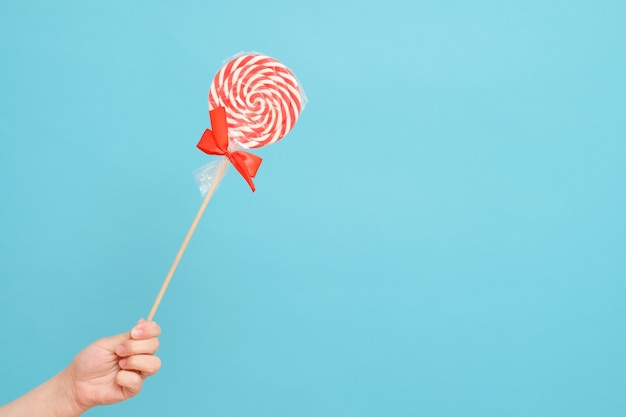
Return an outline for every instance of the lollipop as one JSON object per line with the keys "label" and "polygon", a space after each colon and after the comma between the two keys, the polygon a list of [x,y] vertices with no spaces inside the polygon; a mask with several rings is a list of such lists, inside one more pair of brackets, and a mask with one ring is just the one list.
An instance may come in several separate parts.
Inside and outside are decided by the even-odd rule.
{"label": "lollipop", "polygon": [[261,158],[240,148],[256,148],[274,143],[281,139],[293,128],[306,101],[303,92],[293,73],[283,64],[269,56],[253,53],[239,55],[224,65],[215,76],[209,91],[209,112],[212,129],[206,129],[196,147],[210,155],[224,156],[215,171],[215,164],[210,164],[208,168],[200,169],[201,192],[206,192],[204,199],[167,275],[147,320],[152,320],[176,268],[203,213],[225,172],[230,161],[255,192],[253,181],[261,163]]}
{"label": "lollipop", "polygon": [[244,54],[230,61],[219,70],[214,79],[209,92],[209,109],[225,108],[230,137],[245,148],[256,148],[274,143],[286,135],[295,124],[302,108],[303,96],[297,80],[293,74],[285,65],[270,57],[258,54]]}

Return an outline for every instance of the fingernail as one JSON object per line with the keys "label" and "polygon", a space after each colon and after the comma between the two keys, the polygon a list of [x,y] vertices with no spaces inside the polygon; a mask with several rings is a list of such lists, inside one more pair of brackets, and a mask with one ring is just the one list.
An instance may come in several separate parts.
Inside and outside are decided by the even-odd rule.
{"label": "fingernail", "polygon": [[119,366],[124,369],[125,368],[127,363],[127,359],[125,358],[119,361]]}
{"label": "fingernail", "polygon": [[120,356],[124,355],[124,354],[126,351],[125,347],[123,345],[119,345],[115,348],[115,352]]}
{"label": "fingernail", "polygon": [[142,337],[144,333],[144,330],[141,328],[136,327],[132,330],[131,335],[134,339],[136,339]]}

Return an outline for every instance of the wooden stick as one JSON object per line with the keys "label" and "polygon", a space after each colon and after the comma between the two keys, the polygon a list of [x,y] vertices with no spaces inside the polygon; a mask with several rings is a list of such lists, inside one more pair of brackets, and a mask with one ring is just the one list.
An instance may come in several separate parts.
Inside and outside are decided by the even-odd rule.
{"label": "wooden stick", "polygon": [[204,199],[188,232],[165,279],[165,280],[148,316],[148,321],[152,321],[158,307],[168,286],[170,281],[195,230],[203,213],[216,189],[218,184],[223,177],[228,163],[228,159],[224,157],[223,160],[218,168],[216,175],[206,194]]}

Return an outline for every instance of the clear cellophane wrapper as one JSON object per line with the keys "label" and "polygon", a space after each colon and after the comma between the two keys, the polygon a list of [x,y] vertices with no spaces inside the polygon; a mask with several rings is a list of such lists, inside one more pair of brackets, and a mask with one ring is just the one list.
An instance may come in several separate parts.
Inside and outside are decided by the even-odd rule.
{"label": "clear cellophane wrapper", "polygon": [[[257,77],[241,78],[236,85],[236,90],[246,96],[236,100],[246,105],[238,109],[236,120],[229,117],[229,150],[232,151],[259,147],[273,143],[277,140],[266,143],[258,140],[248,128],[259,125],[259,115],[252,109],[261,107],[271,114],[273,112],[279,113],[284,110],[274,95],[264,92],[268,91],[285,91],[284,83],[280,82],[283,76],[275,69],[273,73],[265,74],[262,83],[265,91],[259,91]],[[200,190],[201,196],[205,195],[215,178],[220,164],[219,160],[210,162],[195,170],[193,174]],[[304,109],[308,101],[301,84],[292,71],[286,67],[290,75],[295,81],[299,99],[299,110],[296,118],[291,123],[284,136],[292,129],[299,115]],[[256,55],[271,58],[266,55],[255,52],[241,52],[224,60],[218,74],[230,63],[239,58],[248,55]],[[214,79],[209,96],[209,100],[211,108],[211,96],[221,96],[223,90],[215,85]],[[268,85],[274,82],[274,86]]]}

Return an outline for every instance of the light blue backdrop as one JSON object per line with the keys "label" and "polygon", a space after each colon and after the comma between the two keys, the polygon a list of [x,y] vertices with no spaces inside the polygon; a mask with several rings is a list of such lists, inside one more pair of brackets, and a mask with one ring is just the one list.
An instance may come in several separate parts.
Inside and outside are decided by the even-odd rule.
{"label": "light blue backdrop", "polygon": [[123,404],[91,411],[89,416],[364,416],[620,416],[626,414],[625,304],[626,290],[626,3],[622,1],[286,1],[3,1],[0,6],[0,196],[0,404],[9,401],[62,369],[83,346],[99,337],[124,331],[147,312],[201,201],[191,172],[211,159],[194,147],[208,121],[206,95],[212,78],[225,59],[241,51],[260,51],[281,60],[297,74],[311,101],[286,140],[257,152],[264,158],[254,195],[232,169],[208,208],[155,318],[162,325],[162,372],[148,381],[141,396]]}

